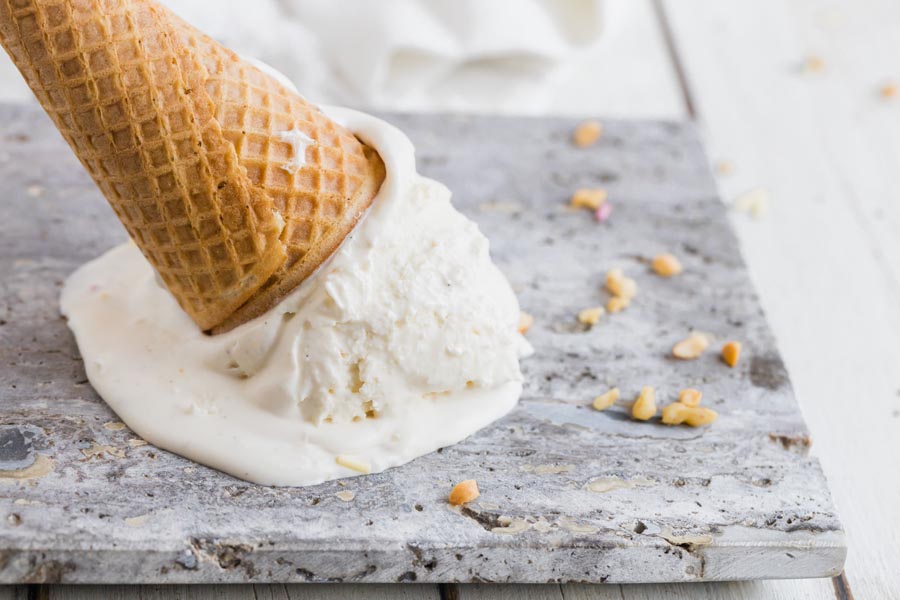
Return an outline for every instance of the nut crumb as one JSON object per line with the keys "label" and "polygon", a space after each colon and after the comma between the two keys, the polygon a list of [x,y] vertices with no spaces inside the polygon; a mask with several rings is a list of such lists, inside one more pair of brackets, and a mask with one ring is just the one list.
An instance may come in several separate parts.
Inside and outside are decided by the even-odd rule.
{"label": "nut crumb", "polygon": [[882,85],[879,91],[880,97],[885,100],[892,100],[900,96],[900,86],[895,83],[887,83]]}
{"label": "nut crumb", "polygon": [[657,410],[654,387],[644,385],[632,408],[632,418],[644,421],[651,419],[656,414]]}
{"label": "nut crumb", "polygon": [[621,297],[626,300],[630,300],[637,294],[637,285],[635,280],[625,276],[622,268],[613,268],[606,272],[605,284],[608,291],[615,296]]}
{"label": "nut crumb", "polygon": [[803,71],[809,73],[819,73],[825,70],[826,65],[824,60],[820,57],[816,55],[811,55],[806,57],[803,64]]}
{"label": "nut crumb", "polygon": [[348,502],[353,500],[355,496],[354,492],[350,490],[343,490],[335,493],[334,495],[341,500],[345,502]]}
{"label": "nut crumb", "polygon": [[573,133],[573,141],[575,145],[581,148],[589,147],[597,142],[600,138],[602,134],[602,124],[595,120],[587,120],[577,126]]}
{"label": "nut crumb", "polygon": [[679,260],[674,255],[667,253],[657,255],[652,261],[651,266],[656,274],[662,277],[668,278],[683,273],[683,267]]}
{"label": "nut crumb", "polygon": [[728,175],[734,172],[734,166],[732,162],[727,160],[719,160],[715,165],[715,170],[717,174],[722,175]]}
{"label": "nut crumb", "polygon": [[604,307],[593,307],[589,308],[586,308],[580,311],[577,316],[578,321],[584,325],[593,326],[597,324],[605,312]]}
{"label": "nut crumb", "polygon": [[701,402],[703,393],[696,389],[691,388],[687,388],[680,391],[678,402],[685,405],[685,406],[694,407],[698,406]]}
{"label": "nut crumb", "polygon": [[608,300],[606,307],[608,313],[613,314],[620,312],[629,306],[630,300],[623,298],[619,296],[614,296]]}
{"label": "nut crumb", "polygon": [[742,348],[742,344],[737,341],[729,341],[723,346],[721,354],[723,361],[730,367],[735,367],[739,360]]}
{"label": "nut crumb", "polygon": [[739,212],[749,213],[755,219],[760,219],[768,212],[770,200],[769,194],[765,189],[759,188],[750,191],[739,197],[734,201],[732,207]]}
{"label": "nut crumb", "polygon": [[665,407],[662,412],[661,422],[665,424],[672,425],[686,424],[692,427],[697,427],[712,424],[717,418],[719,414],[715,411],[706,407],[692,406],[688,406],[680,402],[676,402]]}
{"label": "nut crumb", "polygon": [[620,396],[620,388],[614,387],[594,399],[592,405],[595,410],[602,411],[614,405],[618,400]]}
{"label": "nut crumb", "polygon": [[371,467],[368,463],[346,455],[337,455],[334,461],[339,465],[364,474],[369,474],[371,471]]}
{"label": "nut crumb", "polygon": [[521,311],[519,319],[518,328],[519,333],[523,335],[531,328],[534,323],[534,317],[528,313]]}
{"label": "nut crumb", "polygon": [[36,198],[41,196],[44,194],[45,188],[39,185],[31,185],[26,188],[26,192],[29,197]]}
{"label": "nut crumb", "polygon": [[476,480],[470,479],[459,482],[454,486],[449,495],[448,500],[451,505],[458,506],[472,501],[480,496]]}
{"label": "nut crumb", "polygon": [[570,207],[578,209],[583,208],[596,211],[607,201],[608,193],[603,188],[579,188],[571,197],[569,203]]}
{"label": "nut crumb", "polygon": [[684,360],[691,360],[699,358],[709,345],[709,340],[705,335],[698,333],[692,333],[689,337],[675,344],[672,349],[672,355],[676,358]]}

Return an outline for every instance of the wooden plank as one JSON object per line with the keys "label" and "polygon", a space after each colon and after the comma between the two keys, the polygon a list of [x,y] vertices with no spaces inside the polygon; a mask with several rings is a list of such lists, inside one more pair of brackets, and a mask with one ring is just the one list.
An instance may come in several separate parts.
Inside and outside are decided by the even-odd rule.
{"label": "wooden plank", "polygon": [[[804,454],[806,430],[727,225],[693,129],[689,125],[609,121],[600,144],[584,152],[567,142],[575,120],[392,116],[417,142],[422,169],[455,189],[457,204],[476,219],[491,240],[493,255],[519,291],[523,306],[538,319],[529,335],[538,353],[524,363],[527,387],[521,405],[506,418],[460,444],[380,474],[299,489],[249,485],[154,448],[129,446],[130,431],[104,428],[114,417],[86,384],[72,338],[57,315],[58,284],[68,271],[123,237],[122,228],[42,114],[8,107],[0,116],[9,161],[0,165],[11,192],[0,206],[0,254],[13,259],[1,265],[0,363],[16,366],[3,373],[7,469],[23,467],[43,454],[41,475],[0,487],[0,508],[18,517],[0,528],[0,541],[11,553],[0,574],[7,581],[145,583],[307,581],[390,582],[474,580],[540,582],[566,580],[624,582],[830,575],[840,569],[846,549],[818,465]],[[723,414],[714,427],[698,430],[631,421],[622,406],[599,414],[588,407],[592,397],[610,385],[619,385],[629,399],[647,382],[657,386],[663,404],[687,384],[703,385],[708,403]],[[574,321],[577,310],[606,300],[598,288],[606,268],[621,264],[638,279],[642,294],[632,307],[588,331]],[[724,367],[714,353],[690,364],[669,359],[669,348],[692,328],[746,342],[746,358],[735,370]],[[605,184],[616,205],[616,218],[604,227],[563,207],[573,188]],[[664,249],[680,253],[688,269],[681,277],[667,281],[649,274],[644,258]],[[445,496],[453,481],[468,477],[480,480],[482,499],[462,510],[449,510]],[[81,452],[96,444],[116,450],[94,458]],[[49,187],[36,196],[27,189],[38,181]],[[347,489],[356,494],[350,503],[334,496]]]}
{"label": "wooden plank", "polygon": [[194,585],[128,586],[124,585],[104,586],[89,585],[85,586],[58,585],[45,587],[47,600],[95,600],[101,598],[105,600],[335,600],[436,600],[440,597],[436,585],[402,586],[398,585],[323,584],[310,585]]}
{"label": "wooden plank", "polygon": [[686,584],[606,585],[567,584],[562,586],[546,585],[456,585],[459,600],[656,600],[663,598],[674,600],[821,600],[833,597],[833,588],[829,579],[813,580],[734,582]]}
{"label": "wooden plank", "polygon": [[[900,106],[878,97],[878,85],[900,75],[900,6],[890,1],[833,2],[825,6],[813,1],[705,2],[694,0],[665,1],[665,5],[713,156],[733,162],[734,174],[719,179],[721,188],[729,199],[755,187],[767,188],[773,201],[769,218],[756,223],[738,217],[736,221],[750,269],[778,338],[815,440],[813,452],[822,458],[853,547],[847,567],[849,585],[857,597],[891,597],[900,589],[900,547],[895,543],[900,531],[900,474],[894,459],[900,452],[900,320],[900,243],[896,234],[900,218],[900,204],[896,199],[897,156],[900,152]],[[817,55],[825,67],[819,71],[800,68],[808,56]]]}
{"label": "wooden plank", "polygon": [[0,600],[28,600],[28,586],[12,586],[0,585]]}

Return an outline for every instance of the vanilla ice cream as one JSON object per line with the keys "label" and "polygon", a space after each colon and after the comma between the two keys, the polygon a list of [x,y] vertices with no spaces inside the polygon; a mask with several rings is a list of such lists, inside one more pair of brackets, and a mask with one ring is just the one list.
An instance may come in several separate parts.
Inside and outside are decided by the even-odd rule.
{"label": "vanilla ice cream", "polygon": [[134,244],[121,245],[76,271],[65,284],[60,304],[80,347],[88,378],[99,394],[135,432],[158,446],[262,485],[301,485],[386,469],[460,440],[508,412],[516,404],[522,388],[518,359],[529,347],[517,330],[519,307],[509,283],[490,259],[488,242],[475,225],[453,208],[447,188],[416,173],[412,144],[400,131],[373,117],[345,109],[329,108],[326,113],[378,150],[387,167],[387,177],[371,209],[330,260],[266,315],[219,336],[205,336],[158,281],[153,270]]}

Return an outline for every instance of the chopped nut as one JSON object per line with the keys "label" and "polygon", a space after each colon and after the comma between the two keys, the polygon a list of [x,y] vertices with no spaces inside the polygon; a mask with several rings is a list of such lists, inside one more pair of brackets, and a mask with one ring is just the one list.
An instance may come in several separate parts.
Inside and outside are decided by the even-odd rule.
{"label": "chopped nut", "polygon": [[39,185],[31,185],[26,188],[26,193],[31,197],[37,197],[42,196],[45,190],[43,186]]}
{"label": "chopped nut", "polygon": [[573,133],[573,141],[575,145],[582,148],[590,146],[596,143],[602,135],[602,124],[595,120],[589,120],[583,122],[577,126]]}
{"label": "chopped nut", "polygon": [[652,261],[651,266],[654,272],[660,276],[668,278],[679,274],[683,272],[683,267],[679,260],[674,255],[665,253],[656,256]]}
{"label": "chopped nut", "polygon": [[760,219],[767,213],[769,204],[769,193],[764,189],[759,188],[751,191],[737,198],[733,204],[733,208],[738,211],[748,213],[755,219]]}
{"label": "chopped nut", "polygon": [[519,319],[518,328],[519,333],[524,335],[531,327],[534,323],[534,317],[528,313],[521,311]]}
{"label": "chopped nut", "polygon": [[732,173],[734,169],[733,165],[730,161],[726,160],[721,160],[716,163],[715,168],[717,174],[722,175],[727,175]]}
{"label": "chopped nut", "polygon": [[609,292],[615,296],[621,297],[627,300],[631,299],[637,294],[637,285],[635,280],[625,276],[621,268],[615,268],[609,270],[606,274],[606,287]]}
{"label": "chopped nut", "polygon": [[742,348],[742,344],[737,341],[729,341],[723,346],[721,355],[724,362],[730,367],[735,367],[739,360]]}
{"label": "chopped nut", "polygon": [[606,306],[607,312],[614,314],[620,312],[629,306],[631,300],[618,296],[614,296],[609,299]]}
{"label": "chopped nut", "polygon": [[619,388],[615,387],[595,398],[592,405],[594,409],[601,411],[613,406],[618,400],[620,396],[620,392]]}
{"label": "chopped nut", "polygon": [[888,83],[883,85],[880,89],[880,95],[882,99],[886,100],[890,100],[894,99],[900,95],[900,87],[895,83]]}
{"label": "chopped nut", "polygon": [[699,405],[702,399],[702,392],[696,389],[691,388],[687,388],[680,391],[678,402],[690,407],[695,407]]}
{"label": "chopped nut", "polygon": [[690,360],[698,358],[708,348],[709,340],[705,335],[698,333],[693,333],[687,338],[674,345],[672,349],[672,355],[676,358],[684,360]]}
{"label": "chopped nut", "polygon": [[596,211],[604,204],[608,196],[606,190],[599,188],[581,188],[576,191],[570,199],[569,205],[573,208],[584,208]]}
{"label": "chopped nut", "polygon": [[653,417],[657,411],[654,388],[650,386],[644,386],[641,391],[632,408],[632,417],[635,419],[645,421]]}
{"label": "chopped nut", "polygon": [[680,402],[676,402],[669,405],[663,409],[661,419],[662,423],[670,425],[678,425],[683,423],[692,427],[696,427],[710,424],[716,420],[718,416],[717,412],[711,409],[704,407],[696,407],[688,406]]}
{"label": "chopped nut", "polygon": [[815,55],[809,55],[805,60],[803,66],[803,70],[806,72],[814,73],[822,72],[825,68],[825,64],[824,60],[820,57]]}
{"label": "chopped nut", "polygon": [[450,504],[456,506],[464,504],[472,501],[479,497],[480,493],[478,489],[476,480],[470,479],[459,482],[451,491],[448,499]]}
{"label": "chopped nut", "polygon": [[371,467],[369,464],[350,456],[342,455],[337,455],[334,461],[339,465],[364,474],[367,474],[371,472]]}
{"label": "chopped nut", "polygon": [[579,322],[586,325],[593,326],[597,324],[605,312],[604,307],[593,307],[584,309],[579,312],[577,317]]}

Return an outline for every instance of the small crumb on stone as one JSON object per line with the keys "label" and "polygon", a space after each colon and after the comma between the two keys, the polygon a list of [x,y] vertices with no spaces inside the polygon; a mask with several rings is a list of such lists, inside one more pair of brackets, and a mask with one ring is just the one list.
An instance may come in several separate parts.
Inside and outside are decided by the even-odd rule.
{"label": "small crumb on stone", "polygon": [[531,328],[534,323],[534,317],[528,313],[521,311],[519,319],[518,328],[519,333],[523,335]]}
{"label": "small crumb on stone", "polygon": [[31,185],[26,188],[26,192],[28,196],[34,198],[42,196],[44,194],[45,188],[39,185]]}
{"label": "small crumb on stone", "polygon": [[735,367],[739,360],[742,348],[742,344],[737,341],[729,341],[723,346],[721,354],[723,361],[730,367]]}
{"label": "small crumb on stone", "polygon": [[607,271],[605,279],[605,284],[608,291],[614,295],[630,301],[637,294],[637,285],[635,280],[625,276],[622,268],[614,268]]}
{"label": "small crumb on stone", "polygon": [[448,500],[451,505],[458,506],[472,501],[479,497],[480,493],[475,479],[470,479],[459,482],[454,486],[449,495]]}
{"label": "small crumb on stone", "polygon": [[667,253],[657,255],[652,261],[651,266],[652,270],[659,276],[667,278],[681,274],[683,271],[683,267],[678,258],[671,254]]}
{"label": "small crumb on stone", "polygon": [[606,202],[608,195],[605,189],[599,188],[580,188],[572,195],[569,202],[569,207],[577,209],[588,209],[596,211]]}
{"label": "small crumb on stone", "polygon": [[343,490],[335,493],[334,495],[342,501],[347,502],[352,501],[355,497],[355,493],[350,490]]}
{"label": "small crumb on stone", "polygon": [[599,223],[603,223],[607,221],[610,217],[613,209],[612,204],[608,201],[606,201],[598,207],[594,213],[594,219]]}
{"label": "small crumb on stone", "polygon": [[577,318],[579,322],[592,327],[598,323],[605,312],[604,307],[590,307],[579,311]]}
{"label": "small crumb on stone", "polygon": [[900,86],[897,84],[892,82],[884,84],[880,87],[879,92],[880,97],[884,100],[893,100],[900,96]]}
{"label": "small crumb on stone", "polygon": [[694,407],[699,405],[702,399],[702,392],[693,388],[687,388],[680,391],[678,401],[686,406]]}
{"label": "small crumb on stone", "polygon": [[711,424],[717,419],[718,413],[711,409],[698,406],[688,406],[680,402],[676,402],[667,406],[663,409],[661,419],[662,423],[669,425],[673,425],[686,424],[692,427],[697,427]]}
{"label": "small crumb on stone", "polygon": [[592,405],[595,410],[602,411],[614,405],[618,400],[620,396],[620,388],[614,387],[594,399]]}
{"label": "small crumb on stone", "polygon": [[613,314],[620,312],[629,306],[630,302],[629,300],[618,296],[614,296],[608,300],[606,307],[608,313]]}
{"label": "small crumb on stone", "polygon": [[632,417],[638,420],[645,421],[650,419],[656,414],[657,410],[655,395],[655,389],[651,386],[644,386],[636,400],[632,408]]}
{"label": "small crumb on stone", "polygon": [[103,424],[104,428],[110,431],[119,431],[125,429],[126,427],[125,423],[116,421],[108,422]]}
{"label": "small crumb on stone", "polygon": [[142,447],[148,445],[148,442],[142,439],[138,438],[132,438],[128,439],[126,443],[132,448]]}
{"label": "small crumb on stone", "polygon": [[588,147],[596,143],[600,138],[602,134],[602,125],[599,121],[593,120],[588,120],[579,124],[573,132],[573,143],[580,148]]}
{"label": "small crumb on stone", "polygon": [[692,333],[689,337],[675,344],[672,349],[672,355],[676,358],[683,360],[691,360],[699,358],[709,345],[709,339],[704,335],[700,333]]}

